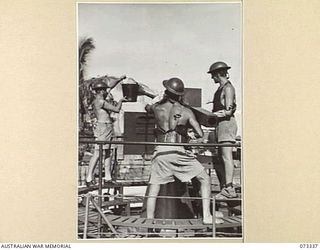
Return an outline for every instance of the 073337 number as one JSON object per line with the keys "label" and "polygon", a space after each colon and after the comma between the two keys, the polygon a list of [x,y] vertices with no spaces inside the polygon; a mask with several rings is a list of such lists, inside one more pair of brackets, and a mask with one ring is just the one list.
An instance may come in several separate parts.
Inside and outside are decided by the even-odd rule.
{"label": "073337 number", "polygon": [[318,247],[318,244],[303,243],[303,244],[298,245],[300,246],[300,248],[310,249],[314,249]]}

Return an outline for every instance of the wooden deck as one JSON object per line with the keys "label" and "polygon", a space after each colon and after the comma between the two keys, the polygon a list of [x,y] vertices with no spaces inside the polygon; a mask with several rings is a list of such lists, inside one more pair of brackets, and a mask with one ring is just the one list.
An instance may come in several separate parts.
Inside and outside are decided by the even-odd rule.
{"label": "wooden deck", "polygon": [[[136,218],[127,216],[106,215],[111,224],[115,226],[135,227],[142,228],[167,229],[182,230],[188,230],[186,229],[196,230],[212,228],[212,224],[203,224],[201,219],[156,219]],[[222,224],[216,224],[216,228],[220,228],[241,227],[241,216],[232,216],[230,217],[225,217],[221,219],[225,222]]]}
{"label": "wooden deck", "polygon": [[[101,218],[101,228],[98,230],[98,211],[90,204],[88,225],[87,238],[112,238],[116,237],[125,238],[137,238],[148,237],[151,231],[156,232],[154,237],[212,237],[213,231],[216,237],[242,237],[242,231],[241,190],[238,190],[238,197],[233,199],[216,199],[215,201],[218,205],[220,211],[223,211],[225,215],[233,215],[222,218],[223,224],[215,224],[215,229],[212,228],[212,224],[203,224],[201,219],[154,219],[140,218],[141,211],[141,207],[131,206],[135,203],[143,203],[144,198],[140,196],[132,197],[108,197],[112,200],[103,199],[101,208],[104,212],[105,216],[117,233],[112,233],[106,222]],[[122,195],[125,187],[140,186],[145,186],[149,183],[142,181],[130,181],[120,182],[112,184],[107,184],[102,186],[103,189],[113,188],[115,193]],[[83,238],[85,211],[85,206],[79,206],[78,211],[78,237]],[[96,191],[99,186],[91,187],[78,187],[78,194],[83,195],[89,192]],[[219,186],[212,184],[212,195],[218,194]],[[216,184],[216,181],[211,182]],[[217,176],[210,176],[213,178]],[[115,208],[115,210],[108,210]]]}
{"label": "wooden deck", "polygon": [[[110,223],[112,224],[123,238],[128,238],[145,237],[146,233],[146,230],[150,229],[159,230],[175,230],[183,233],[178,235],[186,235],[190,234],[190,230],[196,232],[200,230],[205,231],[210,235],[210,232],[212,232],[212,224],[203,224],[201,219],[153,219],[141,218],[138,216],[122,216],[110,214],[105,214]],[[222,229],[235,228],[242,228],[242,219],[241,215],[234,216],[224,217],[222,219],[224,222],[221,224],[215,224],[216,230]],[[88,228],[88,238],[97,238],[99,231],[97,227],[98,223],[98,213],[91,208],[89,213]],[[78,211],[78,229],[79,237],[82,238],[84,223],[85,207],[80,207]],[[102,233],[101,238],[109,238],[115,236],[111,233],[106,231],[107,226],[105,221],[102,220],[102,224],[101,227],[104,228],[104,232]],[[127,232],[123,234],[123,228],[135,228],[134,233]]]}

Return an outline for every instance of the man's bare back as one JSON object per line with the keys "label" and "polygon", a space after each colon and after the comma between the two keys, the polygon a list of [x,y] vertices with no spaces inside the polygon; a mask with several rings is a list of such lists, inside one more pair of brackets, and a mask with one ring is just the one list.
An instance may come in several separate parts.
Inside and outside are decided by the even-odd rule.
{"label": "man's bare back", "polygon": [[[186,137],[187,128],[193,128],[198,137],[202,137],[203,133],[198,122],[197,122],[193,113],[189,108],[183,105],[179,102],[173,102],[169,99],[164,102],[157,103],[146,109],[155,115],[156,122],[158,130],[164,134],[173,135],[179,134]],[[163,137],[159,136],[157,141],[165,141],[165,138],[169,137]],[[166,142],[177,142],[171,139]],[[171,135],[169,138],[173,138]]]}

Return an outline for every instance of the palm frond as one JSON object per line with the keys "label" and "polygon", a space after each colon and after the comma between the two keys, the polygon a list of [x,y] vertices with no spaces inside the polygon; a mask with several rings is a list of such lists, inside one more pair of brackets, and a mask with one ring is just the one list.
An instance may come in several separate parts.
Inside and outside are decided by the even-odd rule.
{"label": "palm frond", "polygon": [[84,116],[88,111],[88,95],[90,98],[90,93],[88,93],[88,89],[84,84],[84,72],[86,65],[89,53],[95,48],[94,41],[92,38],[81,38],[79,41],[78,68],[79,66],[79,112],[80,118],[79,116],[82,125],[80,125],[80,130],[81,130],[85,129],[84,124],[85,124],[85,120]]}
{"label": "palm frond", "polygon": [[92,38],[82,38],[79,43],[79,62],[83,64],[85,64],[86,63],[88,54],[95,48],[94,41]]}
{"label": "palm frond", "polygon": [[79,42],[79,72],[80,76],[79,80],[81,81],[83,76],[83,72],[86,65],[89,53],[95,48],[94,41],[92,38],[81,38]]}

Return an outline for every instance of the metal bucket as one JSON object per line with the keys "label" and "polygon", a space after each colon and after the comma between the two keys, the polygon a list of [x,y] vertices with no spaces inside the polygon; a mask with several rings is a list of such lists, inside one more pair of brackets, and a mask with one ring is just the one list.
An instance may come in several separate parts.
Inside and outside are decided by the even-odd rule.
{"label": "metal bucket", "polygon": [[122,84],[123,96],[127,98],[128,100],[128,102],[135,102],[137,101],[138,91],[139,85],[137,84]]}

